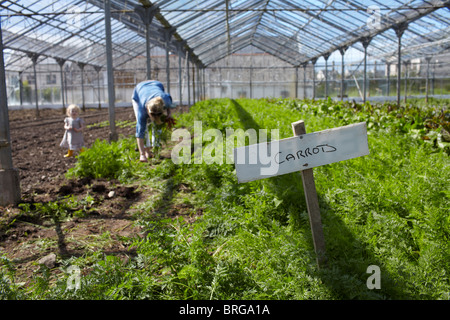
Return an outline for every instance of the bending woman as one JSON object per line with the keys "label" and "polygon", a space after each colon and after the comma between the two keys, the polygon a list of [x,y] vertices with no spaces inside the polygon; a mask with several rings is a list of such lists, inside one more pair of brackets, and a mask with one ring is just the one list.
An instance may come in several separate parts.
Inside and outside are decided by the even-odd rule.
{"label": "bending woman", "polygon": [[137,84],[133,92],[132,99],[132,103],[136,119],[136,135],[140,156],[140,162],[147,162],[147,158],[149,157],[149,150],[158,143],[155,130],[152,130],[152,138],[150,142],[147,123],[148,119],[158,124],[162,123],[160,118],[165,108],[168,117],[170,117],[171,113],[170,109],[174,107],[170,94],[166,93],[163,85],[161,82],[154,80],[147,80]]}

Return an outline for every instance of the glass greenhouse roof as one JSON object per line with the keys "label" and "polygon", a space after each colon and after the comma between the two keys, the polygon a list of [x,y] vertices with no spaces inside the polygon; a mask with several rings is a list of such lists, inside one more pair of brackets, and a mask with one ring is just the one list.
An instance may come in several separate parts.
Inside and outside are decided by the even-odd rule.
{"label": "glass greenhouse roof", "polygon": [[[185,54],[189,51],[191,61],[206,66],[249,46],[255,47],[295,66],[324,57],[340,49],[351,47],[364,51],[362,40],[371,39],[367,51],[370,57],[386,60],[396,60],[398,39],[395,27],[407,23],[407,28],[402,37],[403,58],[421,57],[446,52],[450,47],[450,0],[373,0],[369,1],[355,0],[348,1],[338,0],[245,0],[207,1],[177,0],[111,0],[113,56],[114,66],[117,67],[135,57],[146,54],[146,26],[139,13],[146,7],[154,14],[150,27],[150,47],[164,47],[167,42],[170,51]],[[19,71],[32,63],[26,58],[35,55],[39,61],[51,58],[103,67],[106,63],[104,9],[105,1],[97,0],[4,0],[0,4],[1,22],[6,69]],[[19,53],[8,59],[8,53],[13,50]]]}

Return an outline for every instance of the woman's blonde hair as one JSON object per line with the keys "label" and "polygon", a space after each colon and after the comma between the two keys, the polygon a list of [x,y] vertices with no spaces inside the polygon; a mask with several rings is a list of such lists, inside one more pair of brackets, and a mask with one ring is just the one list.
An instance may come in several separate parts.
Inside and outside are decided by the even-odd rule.
{"label": "woman's blonde hair", "polygon": [[146,107],[148,113],[157,115],[163,113],[164,107],[164,102],[162,98],[160,97],[155,97],[147,102]]}
{"label": "woman's blonde hair", "polygon": [[155,97],[147,102],[146,104],[146,108],[151,120],[157,124],[161,124],[162,122],[160,118],[164,110],[164,102],[162,98],[160,97]]}
{"label": "woman's blonde hair", "polygon": [[72,115],[70,114],[73,109],[75,109],[80,115],[81,111],[81,110],[79,106],[74,104],[72,104],[68,106],[66,111],[66,115],[70,117]]}

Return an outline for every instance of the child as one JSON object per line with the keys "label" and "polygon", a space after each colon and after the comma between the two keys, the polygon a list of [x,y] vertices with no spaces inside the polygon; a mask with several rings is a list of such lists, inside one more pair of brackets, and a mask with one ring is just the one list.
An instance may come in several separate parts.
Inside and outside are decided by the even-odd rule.
{"label": "child", "polygon": [[72,104],[67,107],[67,116],[64,121],[65,125],[64,124],[65,133],[60,145],[60,146],[64,148],[68,148],[68,153],[63,157],[72,157],[75,151],[80,150],[81,153],[83,151],[84,143],[83,133],[82,132],[85,127],[84,119],[78,118],[81,111],[77,105]]}

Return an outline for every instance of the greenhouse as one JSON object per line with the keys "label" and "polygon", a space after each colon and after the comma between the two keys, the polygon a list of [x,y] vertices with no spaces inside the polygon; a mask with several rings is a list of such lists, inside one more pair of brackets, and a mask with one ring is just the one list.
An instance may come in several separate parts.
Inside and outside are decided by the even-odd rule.
{"label": "greenhouse", "polygon": [[116,103],[129,103],[130,88],[143,79],[156,78],[164,83],[174,98],[181,103],[191,104],[205,98],[234,97],[352,98],[363,101],[374,97],[385,99],[403,99],[409,96],[446,96],[449,90],[449,64],[448,47],[449,15],[448,2],[439,0],[427,1],[181,1],[65,1],[2,1],[1,8],[3,45],[8,101],[10,107],[29,105],[60,105],[80,100],[83,104],[98,105],[111,100],[108,84],[114,88]]}
{"label": "greenhouse", "polygon": [[[0,0],[0,299],[294,300],[323,299],[449,299],[450,247],[449,237],[450,125],[450,0],[204,0]],[[173,112],[158,123],[147,108],[149,122],[141,126],[134,100],[136,86],[146,80],[159,80],[173,103],[163,102]],[[299,163],[297,168],[272,176],[253,177],[258,168],[238,167],[238,147],[244,147],[260,161],[270,152],[270,165]],[[68,106],[78,105],[84,145],[74,149],[63,144],[70,130]],[[313,141],[292,151],[268,151],[274,142]],[[342,153],[334,141],[345,143],[354,156]],[[144,149],[138,130],[149,133]],[[245,180],[237,177],[244,170]]]}

